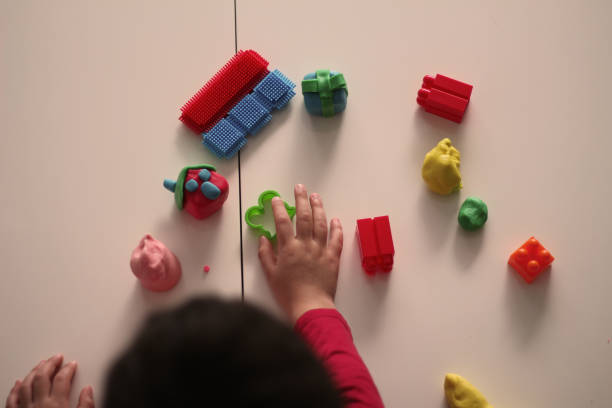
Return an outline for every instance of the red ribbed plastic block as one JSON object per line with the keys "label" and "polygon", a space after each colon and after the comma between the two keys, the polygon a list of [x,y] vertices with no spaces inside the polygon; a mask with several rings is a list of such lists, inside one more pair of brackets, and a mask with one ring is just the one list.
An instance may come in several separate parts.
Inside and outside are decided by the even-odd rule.
{"label": "red ribbed plastic block", "polygon": [[379,266],[383,272],[390,272],[393,266],[394,248],[389,220],[388,216],[374,217],[374,224],[378,246]]}
{"label": "red ribbed plastic block", "polygon": [[373,220],[369,218],[357,220],[357,236],[359,244],[362,263],[362,266],[367,274],[374,275],[377,268],[377,260],[378,250],[376,241],[376,237]]}
{"label": "red ribbed plastic block", "polygon": [[357,220],[357,236],[359,244],[362,266],[368,275],[373,275],[379,270],[386,273],[390,272],[393,266],[394,248],[391,232],[390,224],[388,216],[382,216],[371,219],[367,218]]}
{"label": "red ribbed plastic block", "polygon": [[269,73],[267,67],[269,62],[252,50],[241,50],[228,61],[181,109],[182,113],[179,119],[192,130],[199,134],[209,130],[221,119]]}
{"label": "red ribbed plastic block", "polygon": [[472,85],[447,77],[443,75],[437,74],[435,78],[427,75],[423,79],[422,88],[418,90],[417,103],[425,108],[426,111],[459,123],[461,122],[465,111],[469,103],[473,87]]}
{"label": "red ribbed plastic block", "polygon": [[428,75],[424,76],[422,87],[428,89],[437,89],[464,99],[469,101],[473,87],[473,86],[440,74],[437,74],[435,78]]}

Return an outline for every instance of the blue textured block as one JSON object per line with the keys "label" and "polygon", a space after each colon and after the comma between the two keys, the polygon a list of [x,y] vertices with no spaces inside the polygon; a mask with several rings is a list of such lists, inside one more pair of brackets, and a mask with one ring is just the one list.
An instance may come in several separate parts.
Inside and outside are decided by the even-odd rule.
{"label": "blue textured block", "polygon": [[235,127],[239,127],[246,133],[254,134],[272,119],[268,109],[263,105],[257,101],[255,97],[251,94],[244,97],[229,113],[227,118]]}
{"label": "blue textured block", "polygon": [[280,71],[276,70],[267,74],[255,87],[252,93],[248,94],[229,111],[227,116],[220,121],[207,133],[203,133],[203,144],[219,157],[230,158],[246,144],[246,134],[254,135],[266,125],[272,118],[271,113],[272,109],[282,109],[295,94],[294,90],[295,84],[286,77]]}
{"label": "blue textured block", "polygon": [[272,116],[271,115],[267,115],[264,119],[265,120],[260,121],[257,125],[250,130],[250,134],[253,135],[257,134],[264,126],[268,124],[268,123],[272,118]]}
{"label": "blue textured block", "polygon": [[279,71],[277,70],[269,73],[254,89],[253,93],[259,102],[266,106],[271,110],[273,108],[280,109],[286,105],[287,103],[295,94],[294,89],[296,85]]}
{"label": "blue textured block", "polygon": [[230,158],[234,156],[238,150],[246,144],[245,132],[231,124],[228,120],[224,118],[207,133],[203,133],[203,144],[209,148],[213,153],[219,157]]}
{"label": "blue textured block", "polygon": [[[305,106],[308,112],[314,115],[323,116],[320,97],[318,93],[304,93],[304,98]],[[334,107],[334,113],[339,113],[345,110],[347,103],[347,92],[343,89],[337,89],[332,92],[332,100]],[[304,79],[316,79],[316,73],[310,73],[304,76]],[[332,77],[338,74],[338,72],[332,71],[330,73]]]}

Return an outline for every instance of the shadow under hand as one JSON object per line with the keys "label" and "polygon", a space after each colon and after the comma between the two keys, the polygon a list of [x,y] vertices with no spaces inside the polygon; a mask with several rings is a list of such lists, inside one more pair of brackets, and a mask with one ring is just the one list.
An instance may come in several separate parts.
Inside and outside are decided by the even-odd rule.
{"label": "shadow under hand", "polygon": [[516,340],[522,344],[529,343],[533,337],[537,334],[542,319],[546,312],[548,301],[548,297],[551,275],[550,268],[541,273],[533,283],[529,284],[509,265],[507,265],[507,273],[506,296],[507,309],[510,316],[510,321],[511,327],[509,331],[516,336]]}
{"label": "shadow under hand", "polygon": [[344,253],[345,263],[341,271],[338,294],[336,300],[339,309],[349,322],[352,331],[355,337],[363,339],[377,335],[381,322],[381,316],[384,312],[390,282],[395,272],[385,273],[378,272],[373,276],[367,275],[361,266],[358,240],[354,239],[349,252],[346,247]]}
{"label": "shadow under hand", "polygon": [[[257,255],[252,257],[248,255],[244,258],[252,258],[251,262],[245,262],[245,269],[244,273],[245,285],[245,289],[244,298],[246,302],[254,304],[261,307],[280,320],[287,322],[288,318],[277,304],[273,294],[269,286],[262,266]],[[259,249],[259,235],[254,231],[250,229],[248,233],[249,238],[244,241],[244,251],[253,254],[257,254]],[[274,249],[276,252],[276,243],[273,243]]]}

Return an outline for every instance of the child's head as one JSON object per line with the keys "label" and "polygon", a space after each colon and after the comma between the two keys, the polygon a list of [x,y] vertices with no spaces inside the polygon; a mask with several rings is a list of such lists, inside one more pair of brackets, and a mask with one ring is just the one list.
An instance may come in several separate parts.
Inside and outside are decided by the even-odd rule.
{"label": "child's head", "polygon": [[158,313],[150,317],[131,345],[115,362],[108,375],[104,408],[171,407],[341,407],[340,398],[324,368],[305,344],[290,328],[260,310],[237,301],[230,302],[213,299],[198,299],[170,311]]}

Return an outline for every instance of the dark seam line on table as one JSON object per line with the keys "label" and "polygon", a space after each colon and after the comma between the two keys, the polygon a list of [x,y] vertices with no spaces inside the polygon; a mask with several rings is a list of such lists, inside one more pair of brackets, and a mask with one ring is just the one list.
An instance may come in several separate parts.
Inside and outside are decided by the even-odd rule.
{"label": "dark seam line on table", "polygon": [[[239,217],[240,239],[240,260],[241,282],[241,299],[244,303],[244,271],[243,248],[243,236],[242,215],[241,172],[241,155],[239,150],[238,153],[238,181],[239,185],[238,189],[239,197]],[[234,25],[235,47],[235,54],[237,54],[237,19],[236,4],[236,0],[234,0]]]}

